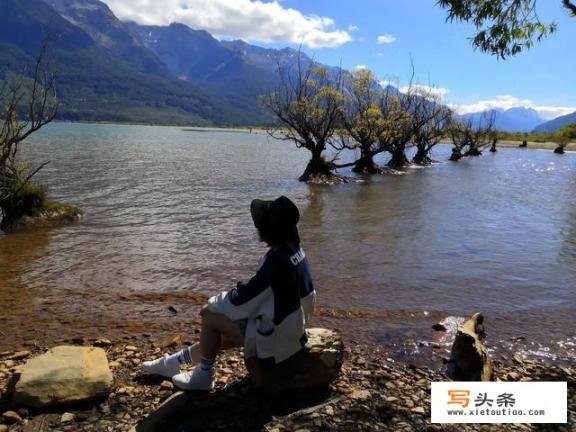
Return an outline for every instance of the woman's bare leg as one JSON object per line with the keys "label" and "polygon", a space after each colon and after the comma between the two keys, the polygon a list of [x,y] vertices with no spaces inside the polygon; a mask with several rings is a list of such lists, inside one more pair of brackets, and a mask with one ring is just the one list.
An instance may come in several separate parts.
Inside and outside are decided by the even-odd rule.
{"label": "woman's bare leg", "polygon": [[203,359],[214,359],[221,350],[242,346],[243,340],[240,329],[237,323],[223,315],[214,313],[207,310],[202,310],[202,323],[200,339],[200,354]]}

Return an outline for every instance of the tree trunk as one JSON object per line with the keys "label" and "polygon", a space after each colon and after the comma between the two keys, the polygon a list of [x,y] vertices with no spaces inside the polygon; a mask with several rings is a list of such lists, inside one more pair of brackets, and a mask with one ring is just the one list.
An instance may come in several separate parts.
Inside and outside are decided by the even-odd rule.
{"label": "tree trunk", "polygon": [[418,149],[416,154],[413,159],[413,163],[424,166],[425,165],[429,165],[433,162],[432,161],[428,156],[428,151],[427,153],[426,149],[422,148],[423,149]]}
{"label": "tree trunk", "polygon": [[482,153],[479,149],[475,148],[471,148],[466,152],[464,156],[481,156],[482,154]]}
{"label": "tree trunk", "polygon": [[311,177],[316,176],[321,176],[323,175],[329,177],[333,175],[332,168],[331,164],[324,160],[320,153],[312,153],[312,157],[306,167],[304,173],[300,176],[299,181],[307,182]]}
{"label": "tree trunk", "polygon": [[452,161],[459,161],[463,156],[460,149],[461,148],[455,147],[452,149],[452,153],[449,160]]}
{"label": "tree trunk", "polygon": [[391,168],[394,169],[398,169],[403,168],[410,164],[404,152],[404,148],[396,150],[392,153],[392,157],[390,160],[387,165]]}
{"label": "tree trunk", "polygon": [[371,154],[361,155],[361,158],[357,160],[352,170],[356,173],[373,174],[379,173],[379,168],[375,163]]}
{"label": "tree trunk", "polygon": [[490,149],[490,153],[491,151],[492,153],[497,152],[497,148],[496,147],[497,143],[497,139],[495,139],[492,141],[492,145]]}

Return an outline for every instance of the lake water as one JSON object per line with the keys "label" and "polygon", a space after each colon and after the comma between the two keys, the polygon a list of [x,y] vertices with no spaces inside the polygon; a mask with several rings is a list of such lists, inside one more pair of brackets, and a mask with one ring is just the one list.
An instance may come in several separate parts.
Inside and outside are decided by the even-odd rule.
{"label": "lake water", "polygon": [[[576,302],[576,154],[555,155],[550,151],[508,149],[455,163],[443,163],[423,169],[408,169],[406,174],[366,177],[363,182],[336,186],[311,186],[297,181],[308,159],[307,153],[261,134],[218,131],[184,131],[180,128],[160,127],[54,124],[44,129],[27,144],[26,153],[34,162],[52,160],[40,176],[55,197],[85,209],[87,219],[81,224],[43,232],[0,236],[0,350],[28,340],[53,340],[78,333],[109,334],[112,330],[169,332],[174,323],[191,320],[206,297],[249,277],[266,249],[258,241],[248,212],[252,198],[273,198],[283,193],[293,199],[301,209],[301,233],[312,267],[320,304],[317,323],[341,329],[349,338],[383,344],[399,355],[413,355],[431,342],[443,342],[429,327],[447,316],[461,317],[479,310],[485,314],[489,345],[503,353],[511,350],[560,359],[574,359]],[[433,156],[445,162],[450,148],[442,145]],[[171,304],[180,312],[176,317],[167,309]]]}

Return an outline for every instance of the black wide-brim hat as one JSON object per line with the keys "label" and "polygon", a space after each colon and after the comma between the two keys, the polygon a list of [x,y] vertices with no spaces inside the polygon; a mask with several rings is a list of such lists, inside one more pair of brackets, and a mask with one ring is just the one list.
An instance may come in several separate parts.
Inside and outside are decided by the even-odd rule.
{"label": "black wide-brim hat", "polygon": [[264,200],[256,199],[251,202],[250,211],[255,226],[259,229],[287,229],[294,228],[298,223],[300,216],[297,206],[287,197],[282,196],[274,200]]}

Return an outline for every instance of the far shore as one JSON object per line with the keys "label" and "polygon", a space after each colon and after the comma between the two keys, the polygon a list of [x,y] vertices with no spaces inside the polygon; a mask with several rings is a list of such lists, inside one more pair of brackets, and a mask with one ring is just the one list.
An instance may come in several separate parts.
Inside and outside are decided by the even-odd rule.
{"label": "far shore", "polygon": [[[266,126],[213,126],[206,125],[202,126],[197,126],[173,124],[157,124],[133,122],[92,121],[79,121],[75,122],[59,121],[55,121],[55,123],[68,123],[85,124],[108,125],[133,126],[152,126],[175,127],[179,127],[185,132],[213,132],[257,134],[262,133],[266,134],[269,128]],[[530,149],[553,150],[559,145],[557,143],[549,141],[545,142],[538,142],[529,140],[526,148]],[[519,148],[521,141],[507,140],[499,140],[496,147],[511,148]],[[576,151],[576,142],[571,142],[564,149],[568,151]],[[451,145],[448,141],[446,145]]]}
{"label": "far shore", "polygon": [[[557,143],[548,141],[549,142],[541,142],[527,141],[527,149],[533,149],[554,150],[558,145]],[[499,140],[496,147],[514,148],[518,148],[522,141]],[[569,150],[576,151],[576,142],[570,142],[565,148],[565,150]]]}

